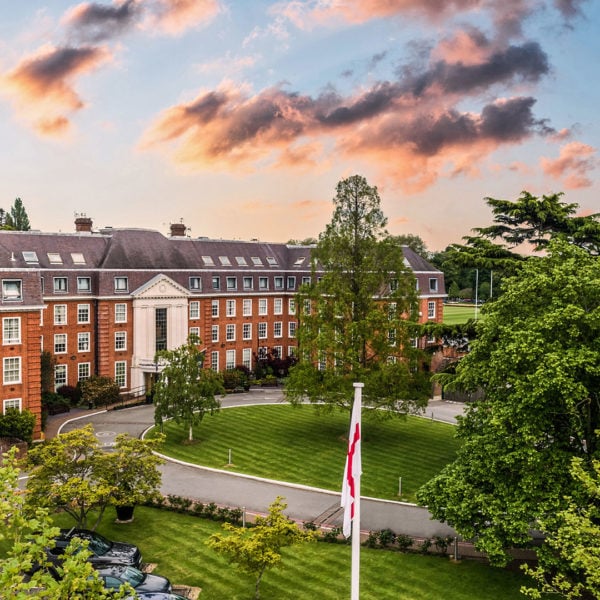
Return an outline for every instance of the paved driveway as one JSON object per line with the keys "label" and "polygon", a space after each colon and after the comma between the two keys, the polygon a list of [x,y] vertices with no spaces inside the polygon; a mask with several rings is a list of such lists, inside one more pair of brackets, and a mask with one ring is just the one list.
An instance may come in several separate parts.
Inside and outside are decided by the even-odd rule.
{"label": "paved driveway", "polygon": [[[342,517],[339,507],[340,493],[236,474],[182,463],[169,459],[162,467],[162,493],[181,495],[203,502],[211,502],[232,507],[244,507],[249,513],[266,513],[269,505],[278,495],[284,496],[288,506],[286,513],[292,518],[304,521],[317,521],[329,526],[340,526]],[[454,531],[446,525],[433,520],[426,509],[405,503],[372,499],[363,497],[361,503],[361,530],[373,531],[389,528],[398,533],[403,533],[419,537],[432,537],[436,535],[455,535]],[[154,406],[148,405],[129,409],[87,414],[64,423],[58,430],[65,432],[90,423],[102,444],[109,448],[118,433],[126,433],[140,437],[154,422]],[[222,406],[227,407],[265,403],[283,402],[281,391],[276,389],[261,389],[242,394],[229,395],[224,398]],[[462,413],[463,405],[432,399],[427,409],[425,417],[453,423],[457,415]]]}

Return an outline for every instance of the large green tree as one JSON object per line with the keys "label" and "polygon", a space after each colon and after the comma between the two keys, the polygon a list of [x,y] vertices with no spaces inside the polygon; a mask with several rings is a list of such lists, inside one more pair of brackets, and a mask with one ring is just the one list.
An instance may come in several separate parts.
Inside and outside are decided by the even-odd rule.
{"label": "large green tree", "polygon": [[17,197],[15,200],[10,210],[6,215],[6,228],[19,231],[28,231],[31,229],[29,219],[21,198]]}
{"label": "large green tree", "polygon": [[363,399],[366,405],[403,412],[426,402],[430,392],[428,378],[421,368],[424,358],[412,345],[410,340],[417,317],[415,277],[405,264],[402,247],[389,237],[385,228],[387,221],[381,209],[377,188],[369,185],[364,177],[356,175],[338,182],[332,220],[320,236],[316,247],[311,254],[313,265],[313,284],[302,286],[298,299],[299,324],[297,333],[299,348],[297,365],[292,368],[286,386],[286,397],[294,404],[306,399],[325,407],[349,407],[352,397],[353,381],[365,383]]}
{"label": "large green tree", "polygon": [[486,552],[495,563],[506,562],[508,548],[528,544],[530,530],[541,519],[552,529],[552,516],[565,507],[565,497],[573,493],[576,486],[569,472],[572,459],[578,456],[588,468],[597,455],[600,408],[600,263],[598,257],[564,240],[553,240],[547,247],[547,256],[529,258],[515,275],[506,280],[503,295],[484,309],[485,317],[479,323],[471,351],[457,366],[454,385],[468,391],[483,390],[486,397],[467,406],[465,415],[460,421],[457,432],[463,443],[456,459],[418,493],[419,501],[428,506],[434,517],[452,524],[464,537],[475,539],[476,546]]}
{"label": "large green tree", "polygon": [[314,532],[304,531],[295,523],[282,513],[287,506],[282,497],[278,497],[270,506],[268,516],[257,516],[253,528],[237,527],[227,523],[223,525],[228,534],[213,534],[206,543],[217,552],[226,556],[230,563],[234,564],[243,572],[255,576],[255,599],[260,599],[260,585],[263,575],[267,570],[280,566],[282,562],[281,548],[295,545],[315,539]]}
{"label": "large green tree", "polygon": [[173,418],[175,422],[183,424],[188,430],[188,441],[193,441],[193,426],[200,424],[206,412],[212,414],[220,408],[220,401],[216,396],[224,393],[223,379],[220,374],[208,369],[203,369],[204,354],[198,349],[199,339],[192,335],[187,343],[174,350],[162,350],[157,353],[155,359],[164,365],[159,381],[154,386],[155,421],[158,426],[162,425],[163,420],[167,418]]}
{"label": "large green tree", "polygon": [[20,471],[14,452],[3,455],[0,466],[0,541],[5,551],[0,559],[0,596],[5,600],[23,600],[34,597],[45,600],[58,600],[92,598],[99,600],[122,598],[132,589],[106,590],[96,571],[88,560],[89,551],[78,542],[72,542],[66,550],[61,565],[56,568],[56,578],[46,568],[46,548],[51,547],[60,529],[54,527],[46,509],[37,506],[33,509],[29,508],[26,497],[19,488]]}

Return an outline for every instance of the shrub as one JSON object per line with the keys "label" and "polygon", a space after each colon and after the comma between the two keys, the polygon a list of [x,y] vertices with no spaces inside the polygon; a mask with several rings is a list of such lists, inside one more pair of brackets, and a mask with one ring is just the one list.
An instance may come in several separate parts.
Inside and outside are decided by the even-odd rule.
{"label": "shrub", "polygon": [[119,401],[119,388],[112,378],[101,376],[93,376],[86,380],[80,382],[82,401],[92,407],[107,405]]}
{"label": "shrub", "polygon": [[384,548],[390,546],[395,542],[396,536],[393,531],[388,528],[380,531],[378,535],[379,544]]}
{"label": "shrub", "polygon": [[30,444],[32,441],[33,431],[35,423],[35,415],[27,410],[20,411],[15,408],[8,408],[4,415],[0,415],[0,437],[13,438],[19,439]]}
{"label": "shrub", "polygon": [[56,390],[57,394],[69,400],[71,406],[76,406],[80,403],[81,399],[81,390],[79,387],[67,385],[63,385]]}
{"label": "shrub", "polygon": [[55,392],[44,392],[41,397],[42,411],[48,415],[52,415],[71,411],[70,410],[70,402],[64,397]]}
{"label": "shrub", "polygon": [[396,537],[396,544],[399,550],[403,552],[407,552],[409,548],[413,545],[413,539],[409,535],[403,534],[398,534]]}
{"label": "shrub", "polygon": [[419,546],[419,550],[422,554],[426,554],[430,551],[429,550],[432,545],[432,540],[429,538],[425,538]]}
{"label": "shrub", "polygon": [[452,536],[434,536],[434,544],[439,553],[446,554],[448,547],[452,540]]}

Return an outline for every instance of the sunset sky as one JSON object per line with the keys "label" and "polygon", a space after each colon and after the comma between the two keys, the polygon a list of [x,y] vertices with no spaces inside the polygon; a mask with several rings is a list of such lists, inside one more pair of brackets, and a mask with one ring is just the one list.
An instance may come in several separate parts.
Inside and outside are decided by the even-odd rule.
{"label": "sunset sky", "polygon": [[430,250],[440,250],[491,219],[483,197],[516,199],[523,189],[537,195],[563,191],[565,201],[578,203],[583,214],[600,211],[600,88],[600,3],[596,0],[211,0],[131,0],[79,4],[61,0],[0,1],[0,206],[7,210],[18,195],[23,201],[34,230],[73,232],[75,213],[92,217],[95,227],[144,227],[168,233],[169,223],[184,221],[191,236],[279,241],[318,235],[330,219],[336,182],[358,172],[379,189],[390,232],[420,234]]}

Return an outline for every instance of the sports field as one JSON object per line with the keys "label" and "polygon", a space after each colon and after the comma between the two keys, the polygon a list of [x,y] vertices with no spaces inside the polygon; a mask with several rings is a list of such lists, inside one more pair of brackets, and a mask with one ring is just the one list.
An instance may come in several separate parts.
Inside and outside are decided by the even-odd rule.
{"label": "sports field", "polygon": [[[443,318],[443,322],[450,325],[464,323],[471,319],[475,318],[475,306],[472,304],[445,304],[444,307]],[[481,315],[481,306],[479,306],[478,313],[479,318]]]}

